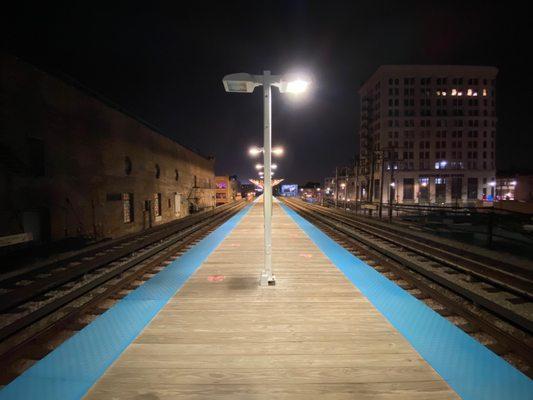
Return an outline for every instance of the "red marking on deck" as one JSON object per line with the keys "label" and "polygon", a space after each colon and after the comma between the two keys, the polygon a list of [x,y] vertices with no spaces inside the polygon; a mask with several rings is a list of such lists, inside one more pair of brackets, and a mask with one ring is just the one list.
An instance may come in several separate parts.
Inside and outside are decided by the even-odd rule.
{"label": "red marking on deck", "polygon": [[222,275],[211,275],[207,278],[209,282],[220,282],[224,280],[224,276]]}

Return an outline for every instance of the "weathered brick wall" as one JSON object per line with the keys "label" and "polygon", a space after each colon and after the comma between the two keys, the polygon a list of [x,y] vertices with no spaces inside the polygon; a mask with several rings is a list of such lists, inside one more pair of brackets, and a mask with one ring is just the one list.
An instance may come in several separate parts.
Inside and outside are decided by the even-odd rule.
{"label": "weathered brick wall", "polygon": [[[0,158],[3,167],[0,173],[0,234],[19,233],[35,213],[49,214],[49,229],[52,240],[81,235],[104,237],[116,237],[188,215],[190,209],[201,209],[214,206],[214,160],[206,158],[161,135],[144,124],[75,87],[51,76],[11,56],[1,55],[2,113],[1,117]],[[124,224],[122,193],[133,193],[134,217],[133,222]],[[161,218],[154,216],[153,205],[155,193],[162,193]],[[44,151],[44,176],[38,176],[39,146]],[[181,196],[180,213],[175,213],[175,193]],[[151,210],[144,211],[145,201],[151,201]],[[126,157],[131,161],[131,172],[127,171]]]}

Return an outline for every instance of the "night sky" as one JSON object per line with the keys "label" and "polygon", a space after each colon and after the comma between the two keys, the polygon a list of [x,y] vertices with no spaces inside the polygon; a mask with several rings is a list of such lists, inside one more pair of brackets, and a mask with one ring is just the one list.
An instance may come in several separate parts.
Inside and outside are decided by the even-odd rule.
{"label": "night sky", "polygon": [[426,1],[422,2],[392,1],[337,2],[333,1],[308,2],[304,1],[263,2],[250,0],[245,2],[196,2],[196,7],[175,1],[173,6],[158,6],[154,1],[135,2],[38,2],[21,4],[19,9],[3,10],[3,49],[49,71],[57,71],[71,77],[157,127],[166,135],[189,147],[216,158],[216,173],[237,174],[242,180],[254,176],[254,160],[247,155],[248,146],[262,142],[262,98],[260,89],[251,95],[225,93],[221,81],[225,74],[240,72],[260,73],[267,68],[274,74],[302,70],[314,77],[313,89],[306,98],[296,101],[278,93],[273,95],[273,142],[285,146],[286,154],[279,162],[279,174],[291,182],[319,181],[333,173],[335,165],[349,163],[358,152],[359,101],[357,91],[362,82],[381,64],[450,64],[493,65],[499,68],[497,108],[499,119],[497,147],[498,170],[533,169],[530,153],[533,146],[530,111],[533,87],[528,56],[530,44],[529,14],[518,2]]}

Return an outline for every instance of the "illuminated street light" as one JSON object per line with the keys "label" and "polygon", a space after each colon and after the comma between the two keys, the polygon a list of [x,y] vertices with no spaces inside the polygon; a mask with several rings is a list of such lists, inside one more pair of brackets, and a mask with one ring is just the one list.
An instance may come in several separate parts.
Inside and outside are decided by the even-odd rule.
{"label": "illuminated street light", "polygon": [[249,149],[249,154],[253,156],[257,156],[259,154],[263,152],[263,149],[256,147],[252,147],[250,148]]}
{"label": "illuminated street light", "polygon": [[[272,149],[271,114],[271,86],[279,87],[280,93],[292,93],[296,94],[303,93],[309,85],[309,81],[296,76],[284,75],[271,75],[270,71],[264,71],[263,75],[254,75],[246,73],[240,73],[228,75],[223,78],[224,87],[227,92],[248,93],[252,93],[257,86],[263,86],[264,112],[264,143],[263,148],[265,180],[264,185],[264,241],[265,263],[260,282],[262,286],[275,285],[275,278],[272,272],[272,198],[271,173],[271,159],[272,153],[279,155],[283,153],[282,149]],[[254,155],[259,154],[254,151]]]}
{"label": "illuminated street light", "polygon": [[[263,165],[258,163],[258,164],[255,165],[255,167],[258,171],[259,170],[263,168]],[[272,164],[271,167],[271,169],[277,169],[277,165],[276,164]]]}
{"label": "illuminated street light", "polygon": [[281,156],[284,152],[284,149],[281,147],[276,147],[272,149],[272,153],[275,155]]}

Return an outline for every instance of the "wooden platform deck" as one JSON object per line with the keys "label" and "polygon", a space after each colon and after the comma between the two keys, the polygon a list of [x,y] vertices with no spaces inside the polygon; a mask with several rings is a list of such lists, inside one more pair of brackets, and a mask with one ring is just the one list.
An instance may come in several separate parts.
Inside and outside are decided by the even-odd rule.
{"label": "wooden platform deck", "polygon": [[88,399],[343,399],[455,399],[459,398],[440,377],[393,327],[326,257],[279,206],[275,204],[273,226],[273,257],[277,286],[263,288],[257,285],[262,267],[262,204],[257,204],[133,343],[108,370],[87,395]]}

